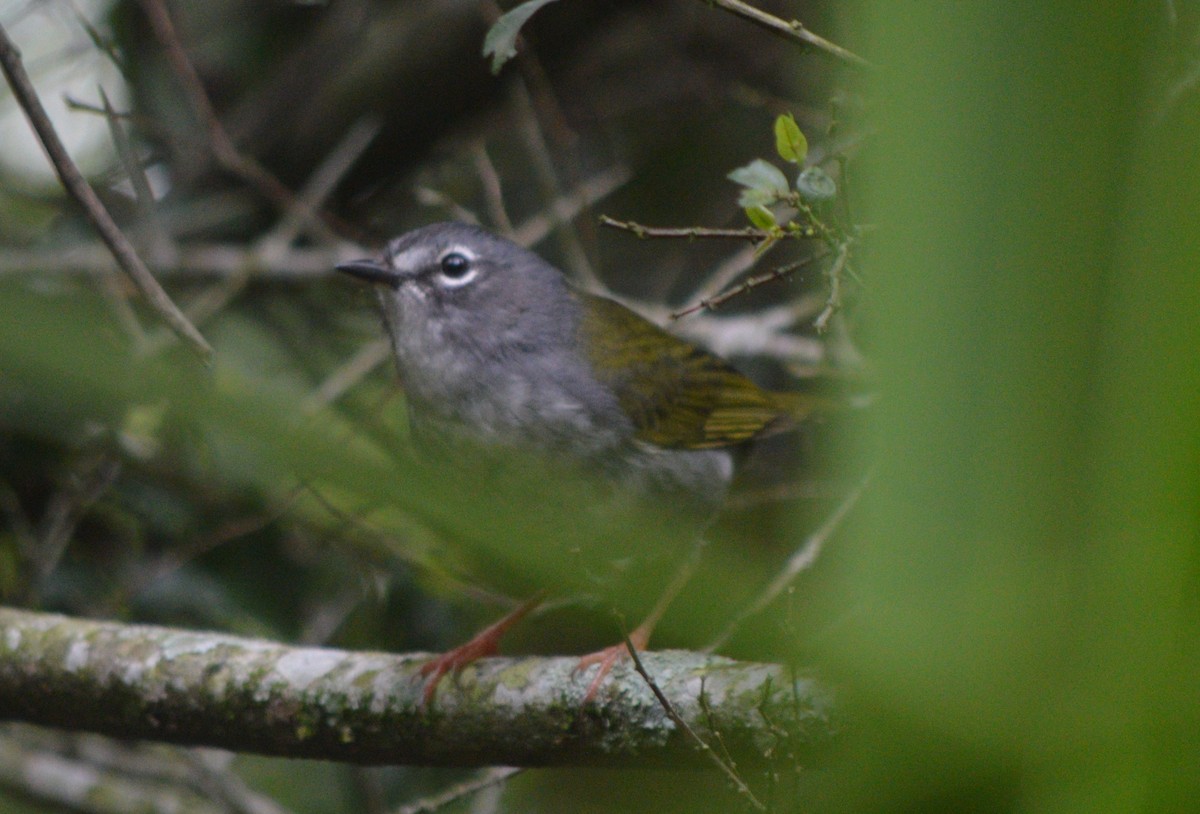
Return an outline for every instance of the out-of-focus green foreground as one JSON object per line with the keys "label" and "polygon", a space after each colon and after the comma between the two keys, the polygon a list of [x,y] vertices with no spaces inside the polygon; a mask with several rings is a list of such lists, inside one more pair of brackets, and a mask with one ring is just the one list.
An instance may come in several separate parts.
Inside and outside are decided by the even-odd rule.
{"label": "out-of-focus green foreground", "polygon": [[873,74],[880,138],[865,187],[867,220],[875,223],[871,268],[875,360],[883,380],[878,419],[860,454],[881,459],[873,489],[823,599],[845,620],[821,645],[855,724],[827,800],[835,810],[1187,811],[1200,796],[1194,765],[1197,742],[1197,546],[1200,521],[1200,239],[1200,107],[1193,92],[1171,105],[1168,90],[1180,70],[1160,57],[1169,43],[1165,8],[1141,3],[973,3],[927,5],[876,3],[863,6],[869,54],[886,68]]}

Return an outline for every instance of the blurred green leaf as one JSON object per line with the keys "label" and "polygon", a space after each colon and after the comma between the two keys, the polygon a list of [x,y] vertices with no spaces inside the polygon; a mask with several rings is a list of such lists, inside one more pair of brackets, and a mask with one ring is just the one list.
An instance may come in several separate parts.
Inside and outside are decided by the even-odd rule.
{"label": "blurred green leaf", "polygon": [[1160,126],[1145,117],[1161,103],[1160,77],[1176,31],[1153,27],[1140,4],[1049,2],[999,5],[980,1],[932,7],[873,3],[864,50],[884,66],[874,87],[880,115],[869,161],[858,174],[861,204],[878,226],[871,248],[872,364],[879,372],[879,401],[865,449],[880,469],[844,548],[834,550],[833,580],[818,585],[835,629],[818,646],[855,722],[829,788],[841,811],[1184,811],[1196,805],[1200,704],[1196,701],[1200,496],[1200,318],[1200,248],[1193,225],[1200,219],[1200,110],[1193,97]]}
{"label": "blurred green leaf", "polygon": [[751,190],[777,197],[787,196],[789,189],[789,185],[787,179],[781,170],[772,164],[762,159],[756,159],[746,165],[735,169],[727,175],[728,179]]}
{"label": "blurred green leaf", "polygon": [[805,161],[808,149],[807,141],[791,113],[785,113],[776,118],[774,125],[774,130],[776,141],[776,148],[779,156],[790,163],[801,164]]}
{"label": "blurred green leaf", "polygon": [[775,216],[771,210],[763,206],[750,206],[744,210],[746,215],[753,225],[761,229],[771,229],[777,227],[777,222]]}
{"label": "blurred green leaf", "polygon": [[837,185],[833,178],[820,167],[814,166],[805,169],[799,174],[796,184],[797,190],[806,201],[817,202],[830,200],[837,196]]}

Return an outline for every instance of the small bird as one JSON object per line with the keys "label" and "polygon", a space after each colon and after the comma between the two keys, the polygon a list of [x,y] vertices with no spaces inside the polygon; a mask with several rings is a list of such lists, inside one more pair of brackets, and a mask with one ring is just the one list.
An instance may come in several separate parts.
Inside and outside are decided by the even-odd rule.
{"label": "small bird", "polygon": [[[380,257],[339,264],[337,270],[375,284],[406,400],[413,438],[419,453],[449,465],[512,452],[574,465],[610,493],[667,507],[675,516],[692,518],[693,539],[720,507],[733,475],[735,450],[755,439],[793,426],[810,408],[803,396],[765,391],[722,359],[672,335],[617,302],[576,290],[560,271],[534,253],[479,227],[450,221],[419,228],[390,241]],[[538,602],[533,599],[468,642],[427,665],[427,701],[444,673],[495,651],[499,636]],[[625,648],[621,645],[583,659],[581,667],[600,662],[601,668],[588,692],[588,699]],[[641,649],[669,595],[630,639]]]}

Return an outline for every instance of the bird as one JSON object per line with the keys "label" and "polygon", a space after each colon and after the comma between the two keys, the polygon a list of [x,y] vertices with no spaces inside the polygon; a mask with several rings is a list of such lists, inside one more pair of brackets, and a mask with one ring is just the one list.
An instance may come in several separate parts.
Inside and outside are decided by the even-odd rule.
{"label": "bird", "polygon": [[[739,451],[757,439],[792,428],[813,409],[804,395],[766,391],[720,357],[669,333],[615,300],[579,290],[561,271],[534,252],[473,224],[446,221],[415,229],[389,241],[379,256],[337,264],[337,271],[374,285],[405,399],[414,447],[421,456],[453,470],[512,454],[578,469],[594,486],[593,515],[606,512],[613,499],[660,507],[688,529],[683,535],[697,540],[726,497]],[[501,636],[542,601],[539,593],[467,643],[427,663],[425,699],[428,703],[443,675],[495,651]],[[584,700],[593,699],[604,676],[627,651],[623,644],[581,658],[580,668],[601,665]],[[629,640],[642,650],[655,624],[687,576],[679,574]]]}

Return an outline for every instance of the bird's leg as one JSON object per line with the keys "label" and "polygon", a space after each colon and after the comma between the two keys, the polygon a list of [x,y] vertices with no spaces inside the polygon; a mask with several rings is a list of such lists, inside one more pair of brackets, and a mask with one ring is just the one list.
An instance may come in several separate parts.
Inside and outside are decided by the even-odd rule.
{"label": "bird's leg", "polygon": [[433,698],[437,687],[442,678],[451,671],[457,672],[469,664],[481,658],[497,655],[499,641],[511,627],[520,621],[544,601],[544,594],[539,594],[520,605],[502,618],[480,631],[467,642],[434,658],[419,669],[419,674],[428,679],[423,692],[422,704],[427,705]]}
{"label": "bird's leg", "polygon": [[[697,543],[687,561],[679,568],[651,611],[639,626],[628,635],[628,642],[639,651],[646,649],[651,635],[658,622],[692,576],[704,543],[701,538]],[[629,657],[630,653],[626,642],[621,643],[581,657],[574,672],[583,671],[595,664],[600,666],[588,689],[582,704],[590,703],[595,697],[604,679],[621,659]]]}

